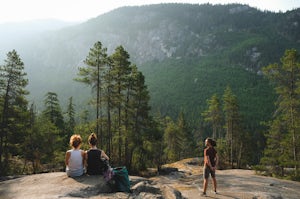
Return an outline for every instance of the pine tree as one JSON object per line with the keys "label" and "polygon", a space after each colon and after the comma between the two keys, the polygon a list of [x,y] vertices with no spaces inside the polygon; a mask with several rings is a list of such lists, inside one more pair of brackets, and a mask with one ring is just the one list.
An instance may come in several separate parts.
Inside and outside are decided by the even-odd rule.
{"label": "pine tree", "polygon": [[164,134],[164,138],[165,148],[164,152],[166,156],[167,161],[170,162],[178,161],[179,160],[181,156],[180,157],[183,147],[183,142],[184,138],[182,134],[179,130],[178,127],[170,117],[166,117],[166,126]]}
{"label": "pine tree", "polygon": [[122,145],[123,147],[122,132],[123,128],[122,117],[123,106],[124,106],[126,100],[126,96],[124,95],[124,91],[126,91],[126,86],[129,76],[131,72],[130,62],[129,59],[130,57],[127,51],[121,46],[120,46],[115,49],[115,51],[110,57],[112,61],[112,68],[111,72],[113,79],[115,83],[113,88],[115,92],[114,98],[113,100],[115,104],[115,106],[117,110],[117,123],[116,130],[118,133],[117,138],[118,136],[118,163],[121,164],[122,162]]}
{"label": "pine tree", "polygon": [[68,141],[70,137],[70,136],[74,134],[74,129],[76,124],[75,121],[75,105],[73,103],[73,97],[70,97],[69,100],[69,102],[66,113],[67,114],[66,129],[66,138],[64,142],[64,143],[68,143]]}
{"label": "pine tree", "polygon": [[58,97],[56,93],[52,92],[48,92],[45,96],[44,102],[45,108],[43,112],[43,115],[57,127],[62,130],[64,130],[64,120]]}
{"label": "pine tree", "polygon": [[194,154],[194,149],[196,148],[196,144],[195,139],[193,133],[190,129],[184,115],[183,111],[180,111],[180,112],[177,119],[177,123],[179,134],[183,136],[182,150],[181,154],[180,159],[188,157],[192,157]]}
{"label": "pine tree", "polygon": [[66,145],[61,142],[63,142],[69,138],[67,138],[68,134],[65,133],[65,124],[62,112],[58,98],[57,94],[53,92],[48,92],[45,96],[44,102],[45,106],[45,108],[42,113],[43,117],[53,124],[57,129],[58,130],[60,139],[57,141],[60,142],[60,148],[64,150]]}
{"label": "pine tree", "polygon": [[[284,137],[286,133],[286,129],[284,124],[283,124],[279,118],[278,118],[269,123],[269,130],[265,135],[267,139],[266,147],[265,148],[264,152],[264,156],[261,158],[260,163],[267,166],[271,166],[271,173],[274,173],[275,175],[279,175],[283,176],[284,170],[284,165],[281,164],[281,160],[284,159],[284,154],[285,156],[284,150],[287,150],[284,148],[278,146],[282,146],[282,142],[284,141]],[[280,169],[280,171],[277,170],[278,166]]]}
{"label": "pine tree", "polygon": [[105,72],[107,70],[108,58],[107,53],[107,49],[103,47],[101,42],[99,41],[94,44],[93,48],[90,49],[89,53],[84,62],[86,66],[84,67],[80,67],[79,70],[78,75],[79,77],[74,80],[88,85],[92,87],[92,92],[96,94],[96,124],[97,122],[96,129],[96,133],[97,135],[100,139],[100,146],[102,147],[103,134],[102,123],[100,123],[102,116],[102,108],[101,110],[102,102],[102,95],[103,85],[101,84],[104,84],[102,80]]}
{"label": "pine tree", "polygon": [[207,100],[208,108],[207,110],[202,113],[203,118],[204,116],[204,121],[212,124],[213,133],[212,134],[212,138],[214,139],[221,138],[221,134],[222,120],[223,116],[222,115],[222,110],[220,100],[219,100],[217,95],[215,94],[210,98],[212,99]]}
{"label": "pine tree", "polygon": [[[133,159],[133,155],[138,158],[137,162],[146,162],[145,158],[144,151],[143,141],[147,135],[146,134],[146,129],[150,128],[150,121],[151,119],[149,115],[150,108],[149,103],[150,98],[149,93],[145,84],[145,78],[143,74],[139,71],[135,65],[131,65],[131,72],[129,76],[127,94],[127,99],[125,105],[125,130],[126,132],[125,149],[126,165],[128,165],[130,169]],[[145,165],[140,164],[141,167],[144,167]]]}
{"label": "pine tree", "polygon": [[106,118],[107,116],[106,125],[106,136],[103,137],[104,143],[106,142],[106,150],[108,155],[111,156],[113,151],[113,147],[112,143],[113,143],[112,123],[112,113],[114,105],[115,104],[113,100],[114,100],[114,82],[112,70],[112,61],[110,57],[108,57],[108,61],[107,70],[105,71],[104,78],[104,85],[103,100],[104,106],[106,110]]}
{"label": "pine tree", "polygon": [[39,163],[40,158],[37,158],[40,156],[38,150],[40,143],[41,140],[39,139],[42,137],[37,137],[36,134],[35,128],[37,117],[36,108],[33,102],[30,107],[30,122],[29,124],[30,128],[26,137],[23,144],[23,152],[25,160],[24,168],[23,171],[25,169],[27,161],[30,161],[32,165],[32,171],[33,173],[37,173],[40,164]]}
{"label": "pine tree", "polygon": [[230,87],[228,86],[227,86],[224,92],[223,99],[224,104],[223,109],[225,117],[225,118],[226,140],[230,150],[229,155],[230,153],[229,159],[232,169],[233,167],[234,159],[238,159],[236,154],[235,156],[234,152],[235,152],[239,153],[242,149],[242,145],[238,145],[243,143],[241,141],[240,123],[241,117],[240,119],[239,112],[239,108],[237,100],[237,98],[233,93]]}
{"label": "pine tree", "polygon": [[[27,74],[23,71],[24,69],[24,64],[19,56],[15,50],[11,50],[13,51],[7,53],[7,59],[5,60],[5,64],[0,67],[0,108],[1,112],[0,114],[1,118],[0,123],[0,175],[7,173],[8,169],[8,158],[9,152],[13,152],[16,148],[18,144],[22,143],[28,124],[29,113],[27,109],[28,103],[25,97],[29,92],[25,88],[29,81],[25,78]],[[3,159],[3,154],[4,156],[4,162]]]}
{"label": "pine tree", "polygon": [[[276,105],[277,108],[275,117],[274,122],[280,121],[285,124],[286,132],[284,137],[285,143],[281,143],[280,147],[288,149],[283,159],[280,160],[280,164],[287,167],[293,165],[295,169],[295,175],[298,176],[299,162],[300,132],[300,65],[300,57],[298,53],[295,49],[289,49],[291,50],[286,50],[284,55],[281,59],[281,64],[275,63],[263,68],[263,71],[266,77],[268,77],[275,85],[275,90],[278,95],[278,99]],[[270,136],[273,132],[269,132]],[[270,144],[273,141],[269,140]],[[272,140],[272,137],[268,138]]]}

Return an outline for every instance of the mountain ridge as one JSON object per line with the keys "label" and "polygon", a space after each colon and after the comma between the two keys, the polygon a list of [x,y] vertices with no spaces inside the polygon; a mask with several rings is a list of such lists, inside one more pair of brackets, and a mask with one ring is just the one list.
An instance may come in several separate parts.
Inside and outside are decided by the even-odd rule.
{"label": "mountain ridge", "polygon": [[[188,114],[197,117],[206,106],[206,101],[214,93],[218,93],[220,97],[226,85],[230,85],[241,100],[242,113],[253,110],[253,115],[245,118],[248,120],[259,112],[261,107],[265,108],[263,115],[257,118],[256,122],[267,119],[267,115],[271,114],[273,99],[271,90],[260,74],[261,67],[273,62],[278,62],[286,48],[293,48],[300,49],[299,8],[285,13],[276,13],[258,10],[249,6],[240,4],[216,5],[204,4],[200,5],[190,4],[159,4],[155,5],[122,7],[89,20],[81,24],[41,34],[32,40],[20,42],[16,48],[24,62],[29,80],[30,99],[41,106],[43,95],[50,91],[58,93],[62,103],[66,104],[69,97],[74,96],[75,103],[82,107],[91,93],[88,89],[72,81],[76,76],[78,67],[83,65],[83,61],[87,55],[89,50],[96,41],[100,41],[107,48],[110,55],[117,46],[122,45],[130,54],[132,63],[137,65],[144,74],[150,91],[152,108],[156,111],[158,109],[165,115],[176,116],[181,108]],[[260,104],[260,108],[253,109],[255,105],[263,99],[267,94],[267,100]],[[236,75],[229,77],[231,73]],[[78,90],[82,90],[79,95]],[[254,100],[258,96],[262,97]]]}

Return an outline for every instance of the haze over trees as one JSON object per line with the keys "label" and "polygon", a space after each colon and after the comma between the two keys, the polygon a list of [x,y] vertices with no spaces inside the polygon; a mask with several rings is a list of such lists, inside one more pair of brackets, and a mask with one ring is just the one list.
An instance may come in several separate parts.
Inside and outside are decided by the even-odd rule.
{"label": "haze over trees", "polygon": [[[131,172],[137,172],[148,167],[160,167],[161,164],[187,157],[201,156],[205,137],[209,136],[218,140],[218,152],[222,158],[222,167],[242,168],[248,165],[261,164],[274,169],[270,172],[282,176],[289,175],[296,179],[299,173],[299,140],[298,117],[299,91],[298,87],[299,43],[299,27],[295,25],[299,22],[297,15],[300,9],[284,13],[262,12],[250,7],[237,4],[212,6],[208,4],[202,5],[168,4],[160,5],[122,8],[98,17],[80,25],[45,34],[29,44],[24,41],[19,43],[20,55],[14,50],[9,52],[1,65],[1,97],[0,101],[1,119],[0,151],[1,175],[20,173],[32,173],[63,169],[64,152],[68,147],[68,138],[74,133],[80,133],[86,141],[91,131],[96,133],[100,139],[99,147],[105,150],[110,156],[114,165],[126,165]],[[292,168],[295,173],[286,173],[286,168]],[[283,54],[281,64],[270,64],[278,61]],[[87,142],[82,147],[87,150]],[[27,83],[31,94],[26,89]],[[20,57],[24,57],[25,65]]]}

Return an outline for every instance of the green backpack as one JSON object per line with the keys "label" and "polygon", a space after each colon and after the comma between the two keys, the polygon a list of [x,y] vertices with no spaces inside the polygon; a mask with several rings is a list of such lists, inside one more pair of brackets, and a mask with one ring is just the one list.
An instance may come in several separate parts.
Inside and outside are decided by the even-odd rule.
{"label": "green backpack", "polygon": [[123,167],[121,167],[113,168],[113,178],[115,185],[116,192],[117,191],[121,192],[125,192],[130,193],[131,192],[130,187],[130,182],[127,169],[124,165]]}

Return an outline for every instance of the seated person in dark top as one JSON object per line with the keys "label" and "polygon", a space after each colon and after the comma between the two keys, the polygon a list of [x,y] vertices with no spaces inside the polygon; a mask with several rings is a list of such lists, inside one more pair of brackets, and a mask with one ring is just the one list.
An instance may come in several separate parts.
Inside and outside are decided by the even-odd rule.
{"label": "seated person in dark top", "polygon": [[105,154],[106,153],[102,150],[97,149],[97,138],[95,133],[93,133],[89,136],[88,140],[90,148],[88,151],[86,151],[87,174],[90,175],[102,175],[105,170],[107,169],[107,165],[106,161],[110,160],[109,159],[109,157]]}

